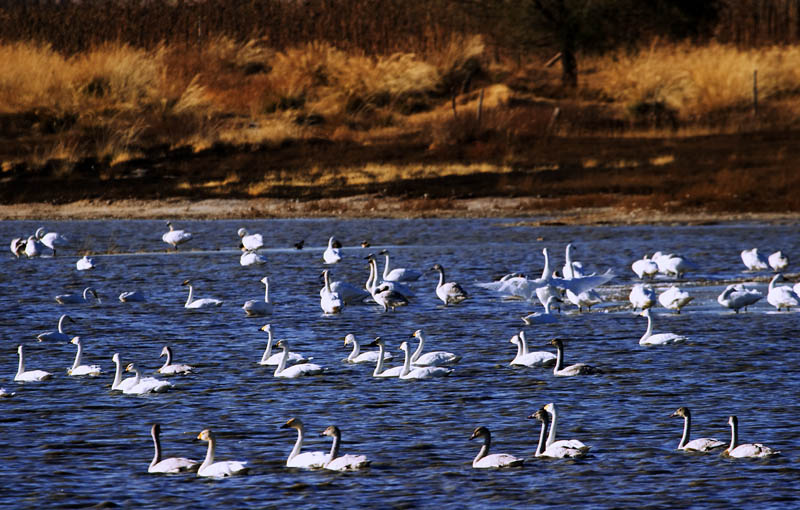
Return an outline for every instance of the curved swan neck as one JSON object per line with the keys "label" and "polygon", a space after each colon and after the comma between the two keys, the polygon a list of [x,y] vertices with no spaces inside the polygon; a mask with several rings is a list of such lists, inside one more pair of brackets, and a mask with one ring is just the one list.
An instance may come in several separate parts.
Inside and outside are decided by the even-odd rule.
{"label": "curved swan neck", "polygon": [[349,360],[354,360],[360,353],[360,346],[358,342],[353,337],[352,344],[353,342],[353,347],[351,352],[349,356],[348,357]]}
{"label": "curved swan neck", "polygon": [[274,373],[275,376],[278,376],[286,367],[289,355],[289,351],[288,346],[284,344],[282,347],[283,351],[280,361]]}
{"label": "curved swan neck", "polygon": [[272,348],[273,344],[273,337],[271,329],[267,329],[268,339],[267,346],[262,356],[261,360],[262,364],[267,362],[267,361],[271,355]]}
{"label": "curved swan neck", "polygon": [[439,281],[437,287],[437,288],[442,286],[444,285],[445,277],[444,269],[443,269],[440,265],[438,269],[439,273]]}
{"label": "curved swan neck", "polygon": [[141,380],[141,376],[139,370],[134,366],[133,370],[134,374],[134,381],[132,385],[132,387],[137,385],[139,384]]}
{"label": "curved swan neck", "polygon": [[210,465],[214,462],[215,452],[215,441],[213,437],[209,436],[208,442],[208,446],[206,456],[200,468],[202,470]]}
{"label": "curved swan neck", "polygon": [[731,441],[728,450],[729,452],[734,450],[738,443],[738,425],[736,420],[730,420],[731,432]]}
{"label": "curved swan neck", "polygon": [[188,286],[189,290],[189,292],[185,306],[189,306],[192,302],[193,292],[193,287],[190,283]]}
{"label": "curved swan neck", "polygon": [[84,301],[87,301],[88,299],[88,294],[90,290],[90,288],[88,287],[84,289],[82,296]]}
{"label": "curved swan neck", "polygon": [[518,334],[520,347],[521,347],[522,355],[527,355],[529,352],[527,344],[527,340],[524,331],[520,331],[520,332],[519,336]]}
{"label": "curved swan neck", "polygon": [[390,263],[389,256],[388,252],[384,254],[385,256],[385,264],[383,274],[384,281],[389,275],[390,271]]}
{"label": "curved swan neck", "polygon": [[267,303],[269,303],[269,285],[268,280],[265,279],[264,283],[265,285],[265,294],[264,301]]}
{"label": "curved swan neck", "polygon": [[542,274],[542,279],[548,280],[552,277],[552,273],[550,265],[549,256],[547,248],[544,248],[543,251],[545,262]]}
{"label": "curved swan neck", "polygon": [[161,450],[160,441],[158,433],[154,427],[151,432],[154,444],[154,456],[150,464],[151,467],[157,464],[161,461]]}
{"label": "curved swan neck", "polygon": [[335,432],[333,436],[333,441],[329,455],[326,464],[331,462],[339,456],[339,451],[340,447],[341,437],[340,433]]}
{"label": "curved swan neck", "polygon": [[116,366],[115,369],[115,373],[114,380],[112,384],[112,389],[116,389],[119,385],[120,384],[122,379],[121,370],[121,364],[118,358],[115,358],[114,361]]}
{"label": "curved swan neck", "polygon": [[19,361],[18,366],[18,370],[17,375],[19,375],[25,372],[25,367],[23,349],[21,345],[18,349]]}
{"label": "curved swan neck", "polygon": [[162,366],[162,369],[167,367],[167,366],[171,365],[172,361],[172,351],[170,347],[166,346],[165,345],[164,351],[166,354],[166,360]]}
{"label": "curved swan neck", "polygon": [[73,370],[80,366],[81,359],[82,355],[82,344],[79,342],[76,343],[77,347],[77,351],[76,354],[72,368]]}
{"label": "curved swan neck", "polygon": [[400,374],[400,378],[406,375],[410,372],[411,368],[411,356],[409,356],[409,349],[407,345],[401,347],[405,354],[403,368]]}
{"label": "curved swan neck", "polygon": [[547,418],[545,417],[541,422],[541,426],[538,444],[536,449],[535,456],[540,456],[544,453],[545,449],[545,440],[547,432]]}
{"label": "curved swan neck", "polygon": [[478,453],[473,462],[477,462],[488,454],[490,449],[491,443],[491,437],[488,432],[485,434],[483,434],[484,439],[484,443],[481,447]]}
{"label": "curved swan neck", "polygon": [[512,343],[516,344],[517,349],[517,353],[515,357],[515,360],[517,360],[523,355],[523,351],[521,343],[519,339],[519,335],[515,335],[512,339]]}
{"label": "curved swan neck", "polygon": [[549,431],[546,442],[546,446],[550,446],[555,440],[557,424],[557,416],[556,412],[555,407],[552,407],[552,411],[546,411],[548,412],[550,424]]}
{"label": "curved swan neck", "polygon": [[58,332],[63,334],[63,324],[67,316],[66,315],[62,315],[59,320],[58,325]]}
{"label": "curved swan neck", "polygon": [[652,314],[648,312],[647,314],[646,312],[646,317],[648,322],[647,329],[646,331],[640,340],[640,341],[650,337],[652,335],[653,327],[653,323]]}
{"label": "curved swan neck", "polygon": [[290,460],[300,453],[302,446],[304,438],[304,431],[302,426],[293,427],[297,430],[297,439],[293,448],[287,460]]}
{"label": "curved swan neck", "polygon": [[571,256],[571,252],[572,244],[567,244],[565,251],[565,257],[566,261],[564,269],[564,278],[569,279],[573,279],[574,275]]}
{"label": "curved swan neck", "polygon": [[774,288],[776,282],[781,275],[780,273],[779,273],[775,275],[771,280],[768,287],[768,291],[771,292]]}
{"label": "curved swan neck", "polygon": [[420,332],[417,336],[417,337],[419,341],[418,345],[416,349],[411,357],[411,362],[415,361],[421,356],[424,346],[424,341],[423,334]]}
{"label": "curved swan neck", "polygon": [[323,273],[324,275],[324,280],[325,288],[328,293],[332,293],[332,290],[330,286],[330,280],[329,273],[327,270]]}
{"label": "curved swan neck", "polygon": [[556,344],[557,352],[557,356],[556,363],[554,367],[554,374],[563,369],[564,359],[563,348],[560,344]]}
{"label": "curved swan neck", "polygon": [[690,435],[691,419],[690,415],[686,414],[684,416],[684,425],[682,437],[680,442],[678,448],[681,449],[688,443]]}
{"label": "curved swan neck", "polygon": [[375,370],[373,372],[373,376],[378,377],[383,371],[384,355],[385,349],[384,342],[378,343],[379,351],[378,359],[377,361]]}

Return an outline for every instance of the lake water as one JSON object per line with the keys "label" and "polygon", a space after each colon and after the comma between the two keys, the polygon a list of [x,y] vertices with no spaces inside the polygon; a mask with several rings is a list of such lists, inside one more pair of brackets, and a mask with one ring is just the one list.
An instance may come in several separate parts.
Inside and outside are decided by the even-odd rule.
{"label": "lake water", "polygon": [[[768,254],[780,248],[794,258],[789,277],[796,280],[800,249],[796,227],[754,224],[671,227],[528,227],[509,219],[484,220],[306,220],[176,221],[195,237],[177,253],[165,251],[163,221],[1,222],[2,239],[29,235],[40,225],[70,237],[73,246],[56,257],[15,260],[6,247],[0,262],[0,328],[4,361],[0,365],[0,385],[17,395],[0,401],[0,464],[4,476],[0,508],[170,507],[267,508],[487,508],[624,508],[797,508],[800,504],[800,404],[800,313],[778,313],[764,300],[739,315],[717,305],[716,297],[730,281],[756,281],[765,294],[769,273],[746,273],[738,252],[756,246]],[[556,378],[548,368],[510,368],[515,349],[508,339],[525,325],[519,317],[541,307],[537,304],[503,300],[476,285],[515,270],[538,277],[543,267],[542,248],[548,247],[555,267],[561,267],[567,242],[575,245],[573,257],[595,272],[611,268],[618,276],[600,289],[607,301],[582,315],[566,304],[556,324],[526,327],[532,349],[554,350],[546,343],[555,336],[566,339],[566,362],[588,362],[606,371],[599,376]],[[334,278],[362,284],[367,274],[366,254],[389,248],[396,266],[426,270],[438,262],[471,293],[469,301],[444,309],[434,294],[437,274],[429,271],[413,286],[417,296],[408,307],[384,314],[377,306],[351,306],[338,316],[323,316],[319,304],[321,254],[330,234],[344,242],[344,260],[331,268]],[[635,277],[629,264],[653,250],[681,253],[699,266],[677,283],[696,297],[679,316],[657,307],[656,331],[689,335],[687,344],[658,347],[639,346],[647,321],[629,310],[627,296]],[[448,350],[464,356],[449,378],[415,382],[371,377],[373,365],[345,365],[343,337],[351,332],[364,344],[381,335],[400,364],[399,344],[417,329],[425,330],[428,350]],[[218,434],[217,459],[248,460],[250,474],[214,481],[191,475],[151,475],[146,472],[154,451],[148,429],[153,422],[161,423],[164,455],[203,459],[206,445],[195,438],[204,427]],[[343,430],[343,453],[365,454],[373,461],[369,470],[345,474],[287,469],[284,464],[297,435],[279,427],[292,416],[304,420],[308,436],[303,450],[329,450],[330,439],[317,434],[333,423]],[[727,416],[739,416],[740,442],[761,442],[784,452],[782,456],[764,461],[728,460],[716,454],[692,455],[676,451],[684,422],[669,416],[680,405],[693,410],[692,436],[730,440]],[[133,396],[110,391],[115,351],[150,375],[162,364],[158,354],[166,343],[174,348],[176,361],[196,366],[196,374],[170,378],[175,388],[161,395]],[[579,439],[592,447],[589,457],[578,461],[534,459],[540,423],[525,418],[549,401],[559,408],[559,437]],[[276,336],[327,369],[323,376],[293,380],[274,379],[271,368],[257,365],[266,342],[263,324],[271,323]],[[82,337],[85,363],[101,364],[105,373],[97,378],[66,377],[76,346],[36,342],[36,334],[54,329],[62,312],[76,320],[64,329]],[[473,470],[470,465],[480,446],[468,438],[479,424],[493,431],[493,451],[527,457],[524,467],[499,471]],[[240,267],[236,230],[242,226],[265,236],[267,265]],[[270,298],[277,303],[271,317],[249,319],[240,308],[246,299],[263,299],[262,276],[270,275]],[[15,384],[18,344],[25,344],[28,369],[45,369],[56,374],[50,382]],[[207,311],[185,310],[185,278],[194,280],[196,296],[224,299],[223,306]],[[93,305],[58,305],[54,295],[95,287],[103,301]],[[98,267],[91,271],[76,271],[77,250],[92,250]],[[147,303],[120,303],[118,293],[139,289],[149,297]],[[665,289],[672,279],[657,279],[654,286]],[[291,246],[302,238],[307,247],[299,252]],[[373,245],[365,250],[358,245],[365,238]]]}

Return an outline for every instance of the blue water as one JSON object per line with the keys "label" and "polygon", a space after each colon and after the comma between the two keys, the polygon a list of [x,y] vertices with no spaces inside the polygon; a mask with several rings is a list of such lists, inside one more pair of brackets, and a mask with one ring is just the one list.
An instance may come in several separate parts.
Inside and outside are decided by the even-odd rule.
{"label": "blue water", "polygon": [[[488,220],[301,220],[175,221],[177,227],[191,231],[195,238],[176,253],[165,251],[163,221],[1,222],[0,239],[27,236],[41,225],[70,237],[72,246],[55,257],[16,260],[6,248],[0,259],[0,329],[4,362],[0,363],[0,385],[17,395],[0,401],[0,463],[4,478],[0,496],[1,508],[114,506],[144,508],[182,507],[281,508],[428,508],[446,504],[448,508],[626,508],[795,508],[799,507],[800,395],[799,313],[778,313],[764,300],[739,315],[717,305],[716,296],[731,281],[756,281],[764,293],[770,273],[745,273],[738,252],[755,246],[800,257],[796,227],[755,224],[666,227],[530,227],[510,219]],[[523,327],[520,316],[540,308],[538,304],[503,300],[476,285],[515,270],[538,277],[543,267],[542,248],[548,247],[555,267],[561,267],[566,243],[574,243],[573,257],[593,271],[614,270],[618,276],[600,290],[607,300],[583,315],[566,304],[556,324],[526,327],[531,348],[550,350],[550,338],[565,338],[567,362],[588,362],[606,371],[600,376],[557,378],[546,368],[510,368],[515,349],[508,339]],[[443,308],[434,293],[437,273],[429,272],[412,286],[418,295],[410,306],[385,314],[376,306],[350,306],[339,316],[323,316],[319,304],[323,249],[330,234],[344,243],[344,260],[330,269],[334,278],[362,284],[367,274],[366,254],[389,248],[394,265],[424,270],[439,262],[472,296],[461,305]],[[643,347],[638,344],[647,322],[629,309],[626,297],[635,278],[629,264],[653,250],[681,253],[699,266],[676,283],[696,297],[679,316],[657,307],[656,333],[670,331],[691,337],[683,346]],[[464,356],[449,378],[417,382],[372,378],[373,365],[345,365],[343,337],[351,332],[364,344],[380,334],[399,365],[399,345],[417,329],[425,330],[428,350],[448,350]],[[190,475],[151,475],[146,472],[153,453],[149,427],[160,422],[165,455],[203,459],[206,445],[195,438],[204,427],[218,434],[217,459],[248,460],[249,475],[213,481]],[[333,423],[343,431],[343,453],[365,454],[373,461],[369,470],[345,474],[287,469],[284,462],[297,436],[279,426],[291,417],[301,417],[307,428],[306,450],[328,450],[331,440],[317,434]],[[728,415],[739,416],[741,442],[760,442],[782,451],[782,456],[764,461],[728,460],[716,454],[690,455],[675,451],[684,423],[669,416],[680,405],[693,409],[692,437],[710,436],[729,442]],[[133,396],[110,391],[115,351],[151,376],[164,359],[157,357],[165,343],[173,347],[176,361],[196,366],[194,375],[170,377],[175,388],[161,395]],[[525,418],[549,401],[559,408],[559,437],[579,439],[592,447],[590,456],[578,461],[535,459],[539,423]],[[294,380],[275,379],[271,368],[257,365],[266,344],[265,322],[293,347],[327,369],[323,376]],[[82,337],[85,363],[100,363],[105,373],[96,379],[67,377],[76,346],[36,342],[36,334],[54,329],[62,312],[76,320],[64,330]],[[483,472],[470,467],[479,447],[469,434],[480,424],[492,429],[494,451],[527,457],[523,468]],[[265,235],[268,265],[240,267],[236,230],[242,226]],[[240,308],[246,299],[263,299],[262,276],[269,274],[275,310],[271,317],[248,318]],[[18,344],[25,344],[28,369],[45,369],[56,374],[49,382],[15,384]],[[53,296],[87,287],[97,288],[103,302],[91,305],[58,305]],[[224,299],[220,309],[186,311],[186,278],[194,281],[196,296]],[[120,303],[120,292],[139,289],[149,297],[147,303]],[[83,252],[94,253],[97,269],[77,272],[75,262]],[[799,258],[789,266],[789,279],[796,282]],[[662,290],[675,280],[658,278],[654,285]],[[307,246],[300,252],[291,246],[302,238]]]}

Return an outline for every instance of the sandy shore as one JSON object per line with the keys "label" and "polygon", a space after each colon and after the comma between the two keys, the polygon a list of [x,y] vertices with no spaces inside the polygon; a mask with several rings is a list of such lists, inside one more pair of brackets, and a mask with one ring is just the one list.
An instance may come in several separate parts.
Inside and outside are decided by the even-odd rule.
{"label": "sandy shore", "polygon": [[182,199],[150,200],[86,200],[62,204],[38,203],[0,204],[0,220],[40,219],[45,220],[92,219],[164,219],[168,218],[203,219],[335,217],[342,218],[417,218],[436,217],[449,218],[512,217],[530,218],[530,224],[702,224],[724,222],[796,223],[800,218],[799,213],[711,213],[702,211],[672,212],[607,208],[581,208],[565,210],[553,209],[547,201],[528,198],[503,198],[497,197],[470,199],[430,200],[421,199],[409,200],[400,198],[369,195],[306,201],[278,199],[207,199],[194,201]]}

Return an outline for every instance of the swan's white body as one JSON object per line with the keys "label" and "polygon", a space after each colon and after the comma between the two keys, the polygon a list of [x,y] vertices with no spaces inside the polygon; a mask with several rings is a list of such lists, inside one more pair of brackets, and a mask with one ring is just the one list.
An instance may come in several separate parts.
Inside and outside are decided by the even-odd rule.
{"label": "swan's white body", "polygon": [[422,355],[424,347],[425,339],[421,330],[417,330],[413,333],[413,337],[417,338],[419,343],[411,358],[411,364],[417,367],[442,366],[449,366],[458,363],[462,357],[451,352],[443,351],[431,351]]}
{"label": "swan's white body", "polygon": [[142,291],[125,291],[121,293],[118,298],[120,302],[145,302],[146,298]]}
{"label": "swan's white body", "polygon": [[167,356],[163,365],[158,369],[158,373],[165,375],[183,375],[191,373],[193,371],[193,367],[185,364],[176,364],[172,362],[173,358],[173,354],[172,350],[169,346],[165,345],[162,349],[160,356],[161,357]]}
{"label": "swan's white body", "polygon": [[134,372],[134,381],[131,386],[123,390],[123,394],[136,394],[138,395],[152,393],[159,393],[167,391],[173,385],[169,382],[150,377],[142,378],[138,370],[133,363],[129,363],[126,368],[126,371]]}
{"label": "swan's white body", "polygon": [[746,308],[762,299],[764,297],[762,293],[755,289],[746,288],[743,284],[731,284],[718,296],[717,301],[722,306],[732,309],[737,313],[742,308]]}
{"label": "swan's white body", "polygon": [[52,250],[54,258],[56,255],[56,250],[60,247],[64,247],[68,245],[69,241],[66,237],[54,232],[45,233],[45,229],[41,226],[36,232],[36,236],[43,245],[51,250]]}
{"label": "swan's white body", "polygon": [[43,250],[44,246],[34,235],[30,235],[25,244],[25,253],[28,258],[32,258],[40,256]]}
{"label": "swan's white body", "polygon": [[328,243],[327,247],[323,253],[323,259],[326,264],[334,264],[339,262],[342,258],[339,248],[334,246],[337,243],[335,237],[330,237]]}
{"label": "swan's white body", "polygon": [[677,448],[689,452],[708,452],[726,446],[724,442],[711,438],[698,438],[690,441],[691,413],[687,407],[681,407],[674,412],[671,416],[678,416],[684,418],[684,425],[682,437]]}
{"label": "swan's white body", "polygon": [[303,444],[304,436],[304,427],[302,421],[297,418],[292,418],[280,427],[283,428],[292,428],[297,430],[297,439],[292,450],[287,459],[286,466],[291,467],[307,469],[316,469],[323,468],[328,457],[327,453],[320,451],[315,451],[300,453]]}
{"label": "swan's white body", "polygon": [[438,366],[425,366],[412,368],[412,357],[409,352],[410,349],[407,342],[402,342],[400,349],[403,350],[405,355],[404,364],[398,378],[405,380],[410,380],[427,379],[448,376],[454,371],[452,369]]}
{"label": "swan's white body", "polygon": [[439,280],[436,289],[436,294],[445,306],[452,304],[457,304],[468,298],[466,291],[456,282],[445,282],[445,275],[443,267],[439,264],[435,264],[433,269],[439,271]]}
{"label": "swan's white body", "polygon": [[648,284],[635,284],[630,291],[629,298],[634,310],[639,309],[643,310],[649,308],[655,304],[657,299],[657,296],[653,288]]}
{"label": "swan's white body", "polygon": [[14,377],[14,381],[21,382],[28,382],[43,381],[52,378],[52,373],[42,370],[33,370],[25,371],[25,365],[24,354],[22,345],[19,345],[17,350],[19,358],[18,371]]}
{"label": "swan's white body", "polygon": [[351,344],[353,345],[351,353],[343,361],[354,364],[367,363],[376,363],[379,357],[383,357],[384,361],[390,361],[393,357],[392,353],[377,351],[360,352],[360,345],[353,334],[347,334],[344,340],[344,345],[346,346]]}
{"label": "swan's white body", "polygon": [[[588,450],[586,446],[584,450],[569,446],[570,441],[554,441],[548,446],[545,439],[548,425],[550,421],[550,413],[543,408],[528,417],[529,418],[535,418],[542,423],[540,433],[539,439],[535,454],[536,458],[577,458],[585,456]],[[576,443],[582,444],[579,440]]]}
{"label": "swan's white body", "polygon": [[257,233],[249,234],[246,229],[240,228],[237,233],[240,239],[242,246],[245,250],[252,251],[258,250],[264,246],[263,240],[263,236]]}
{"label": "swan's white body", "polygon": [[383,250],[379,253],[385,255],[385,263],[384,270],[382,275],[384,282],[401,282],[416,281],[422,276],[421,272],[412,269],[402,268],[390,268],[390,258],[388,250]]}
{"label": "swan's white body", "polygon": [[265,264],[269,261],[266,257],[254,251],[244,251],[240,257],[240,266],[261,265]]}
{"label": "swan's white body", "polygon": [[564,353],[563,342],[559,339],[553,339],[550,343],[557,348],[557,357],[553,372],[555,376],[566,377],[582,375],[593,375],[601,372],[600,370],[590,365],[584,363],[580,363],[567,366],[564,366]]}
{"label": "swan's white body", "polygon": [[750,250],[743,250],[741,253],[741,258],[748,271],[759,271],[769,269],[768,259],[761,254],[759,254],[757,248],[754,248]]}
{"label": "swan's white body", "polygon": [[324,372],[323,367],[312,363],[301,363],[286,367],[289,357],[289,343],[285,340],[279,340],[276,346],[283,349],[282,355],[274,373],[274,377],[287,378],[295,378],[320,374]]}
{"label": "swan's white body", "polygon": [[688,271],[696,269],[696,266],[686,258],[680,256],[669,254],[671,255],[663,255],[656,260],[659,267],[659,272],[669,276],[680,278]]}
{"label": "swan's white body", "polygon": [[[279,365],[283,356],[283,352],[272,354],[273,340],[273,335],[270,324],[266,324],[259,329],[268,333],[268,340],[266,348],[259,362],[260,365],[264,365],[275,366]],[[289,352],[289,357],[287,362],[296,363],[305,363],[312,358],[307,358],[295,352]]]}
{"label": "swan's white body", "polygon": [[90,294],[99,302],[100,300],[95,290],[90,287],[86,287],[82,293],[77,293],[57,295],[54,299],[60,304],[84,304],[92,302]]}
{"label": "swan's white body", "polygon": [[574,439],[566,440],[556,440],[557,418],[557,412],[554,403],[548,403],[542,408],[549,414],[549,431],[546,442],[546,448],[556,447],[574,449],[575,449],[585,453],[589,451],[591,447],[584,444],[582,441]]}
{"label": "swan's white body", "polygon": [[115,364],[115,374],[114,379],[112,383],[111,389],[118,391],[124,391],[132,387],[136,382],[136,377],[130,377],[123,380],[122,377],[122,370],[120,358],[118,353],[114,353],[112,359]]}
{"label": "swan's white body", "polygon": [[85,255],[76,262],[76,269],[80,271],[94,269],[96,266],[95,260],[92,258]]}
{"label": "swan's white body", "polygon": [[185,280],[182,285],[188,286],[189,292],[184,307],[188,309],[198,309],[212,307],[217,307],[222,305],[224,301],[213,298],[204,298],[193,300],[193,287],[189,280]]}
{"label": "swan's white body", "polygon": [[25,252],[26,243],[26,239],[22,238],[13,238],[10,244],[10,251],[14,254],[16,258],[20,258]]}
{"label": "swan's white body", "polygon": [[397,282],[385,281],[378,284],[378,277],[377,262],[371,254],[369,260],[370,273],[367,281],[365,287],[372,297],[374,301],[383,307],[384,311],[393,310],[399,306],[405,306],[409,303],[408,298],[414,294],[405,286]]}
{"label": "swan's white body", "polygon": [[646,255],[642,258],[632,263],[632,269],[639,279],[647,278],[652,279],[659,271],[658,264]]}
{"label": "swan's white body", "polygon": [[647,329],[639,341],[639,345],[662,345],[687,342],[688,338],[684,336],[672,333],[666,333],[652,334],[653,328],[654,320],[650,309],[646,309],[640,314],[648,319],[648,324]]}
{"label": "swan's white body", "polygon": [[247,462],[239,461],[222,461],[214,462],[215,458],[215,436],[210,429],[205,429],[198,435],[198,439],[209,442],[206,456],[203,462],[200,466],[197,472],[198,476],[217,478],[221,478],[243,473],[247,470]]}
{"label": "swan's white body", "polygon": [[599,293],[593,289],[576,294],[568,288],[566,294],[568,300],[579,309],[580,313],[584,307],[589,309],[593,306],[602,302],[603,300]]}
{"label": "swan's white body", "polygon": [[177,457],[162,459],[161,455],[160,434],[160,424],[154,424],[151,428],[151,434],[154,444],[154,456],[148,468],[148,473],[162,473],[171,474],[175,473],[196,471],[199,467],[199,462],[187,458]]}
{"label": "swan's white body", "polygon": [[369,345],[372,346],[377,345],[379,348],[378,355],[376,359],[376,367],[373,372],[373,377],[389,378],[391,377],[396,378],[400,376],[404,369],[403,365],[386,369],[383,368],[385,352],[385,343],[379,336]]}
{"label": "swan's white body", "polygon": [[72,367],[67,369],[68,375],[73,376],[86,376],[86,375],[94,377],[100,375],[102,371],[99,365],[85,365],[81,364],[82,354],[82,345],[80,341],[80,337],[76,336],[72,338],[70,343],[75,344],[77,348],[76,356],[73,363]]}
{"label": "swan's white body", "polygon": [[728,447],[723,453],[729,457],[738,458],[762,458],[775,456],[780,454],[780,452],[762,444],[758,443],[738,444],[738,420],[736,416],[730,416],[728,422],[731,427],[731,441]]}
{"label": "swan's white body", "polygon": [[271,314],[273,310],[273,306],[269,299],[269,280],[267,275],[260,280],[265,286],[265,293],[263,301],[261,300],[249,300],[244,303],[242,307],[247,316],[261,316]]}
{"label": "swan's white body", "polygon": [[333,438],[332,447],[323,467],[328,470],[343,471],[358,470],[369,466],[370,462],[365,455],[352,455],[350,454],[339,456],[339,451],[341,440],[341,434],[338,427],[331,425],[322,434]]}
{"label": "swan's white body", "polygon": [[320,292],[320,306],[325,314],[333,314],[340,313],[344,306],[344,304],[340,294],[332,290],[330,282],[329,270],[323,271],[324,285]]}
{"label": "swan's white body", "polygon": [[479,437],[484,437],[484,443],[472,463],[472,468],[500,468],[521,466],[525,460],[509,454],[489,454],[491,443],[491,432],[485,427],[478,427],[472,433],[470,440]]}
{"label": "swan's white body", "polygon": [[794,291],[792,287],[786,286],[776,286],[775,284],[777,280],[783,278],[782,274],[778,273],[770,281],[768,289],[767,301],[779,311],[783,308],[790,310],[791,308],[800,306],[800,298]]}
{"label": "swan's white body", "polygon": [[789,261],[788,257],[786,256],[780,250],[771,254],[768,258],[768,262],[770,266],[774,272],[782,272],[788,267]]}
{"label": "swan's white body", "polygon": [[517,346],[517,355],[509,364],[513,365],[531,367],[537,367],[548,366],[555,363],[557,359],[556,355],[550,352],[544,351],[539,351],[529,352],[525,332],[520,330],[520,333],[511,337],[510,342]]}
{"label": "swan's white body", "polygon": [[40,342],[43,341],[69,342],[72,338],[72,335],[64,333],[63,329],[63,325],[65,320],[69,320],[71,322],[75,322],[68,315],[64,314],[59,318],[58,325],[58,330],[55,332],[51,331],[39,334],[37,338]]}
{"label": "swan's white body", "polygon": [[522,318],[526,325],[543,324],[550,324],[558,321],[557,315],[552,314],[552,308],[559,299],[555,296],[549,296],[544,306],[544,311],[531,313],[523,317]]}
{"label": "swan's white body", "polygon": [[679,314],[681,309],[694,299],[689,293],[678,288],[677,286],[673,285],[659,295],[658,298],[659,303],[664,307],[668,309],[674,310]]}
{"label": "swan's white body", "polygon": [[169,220],[166,225],[169,227],[169,231],[163,234],[162,237],[163,242],[172,245],[177,252],[178,245],[188,242],[192,239],[192,234],[183,230],[176,230]]}

